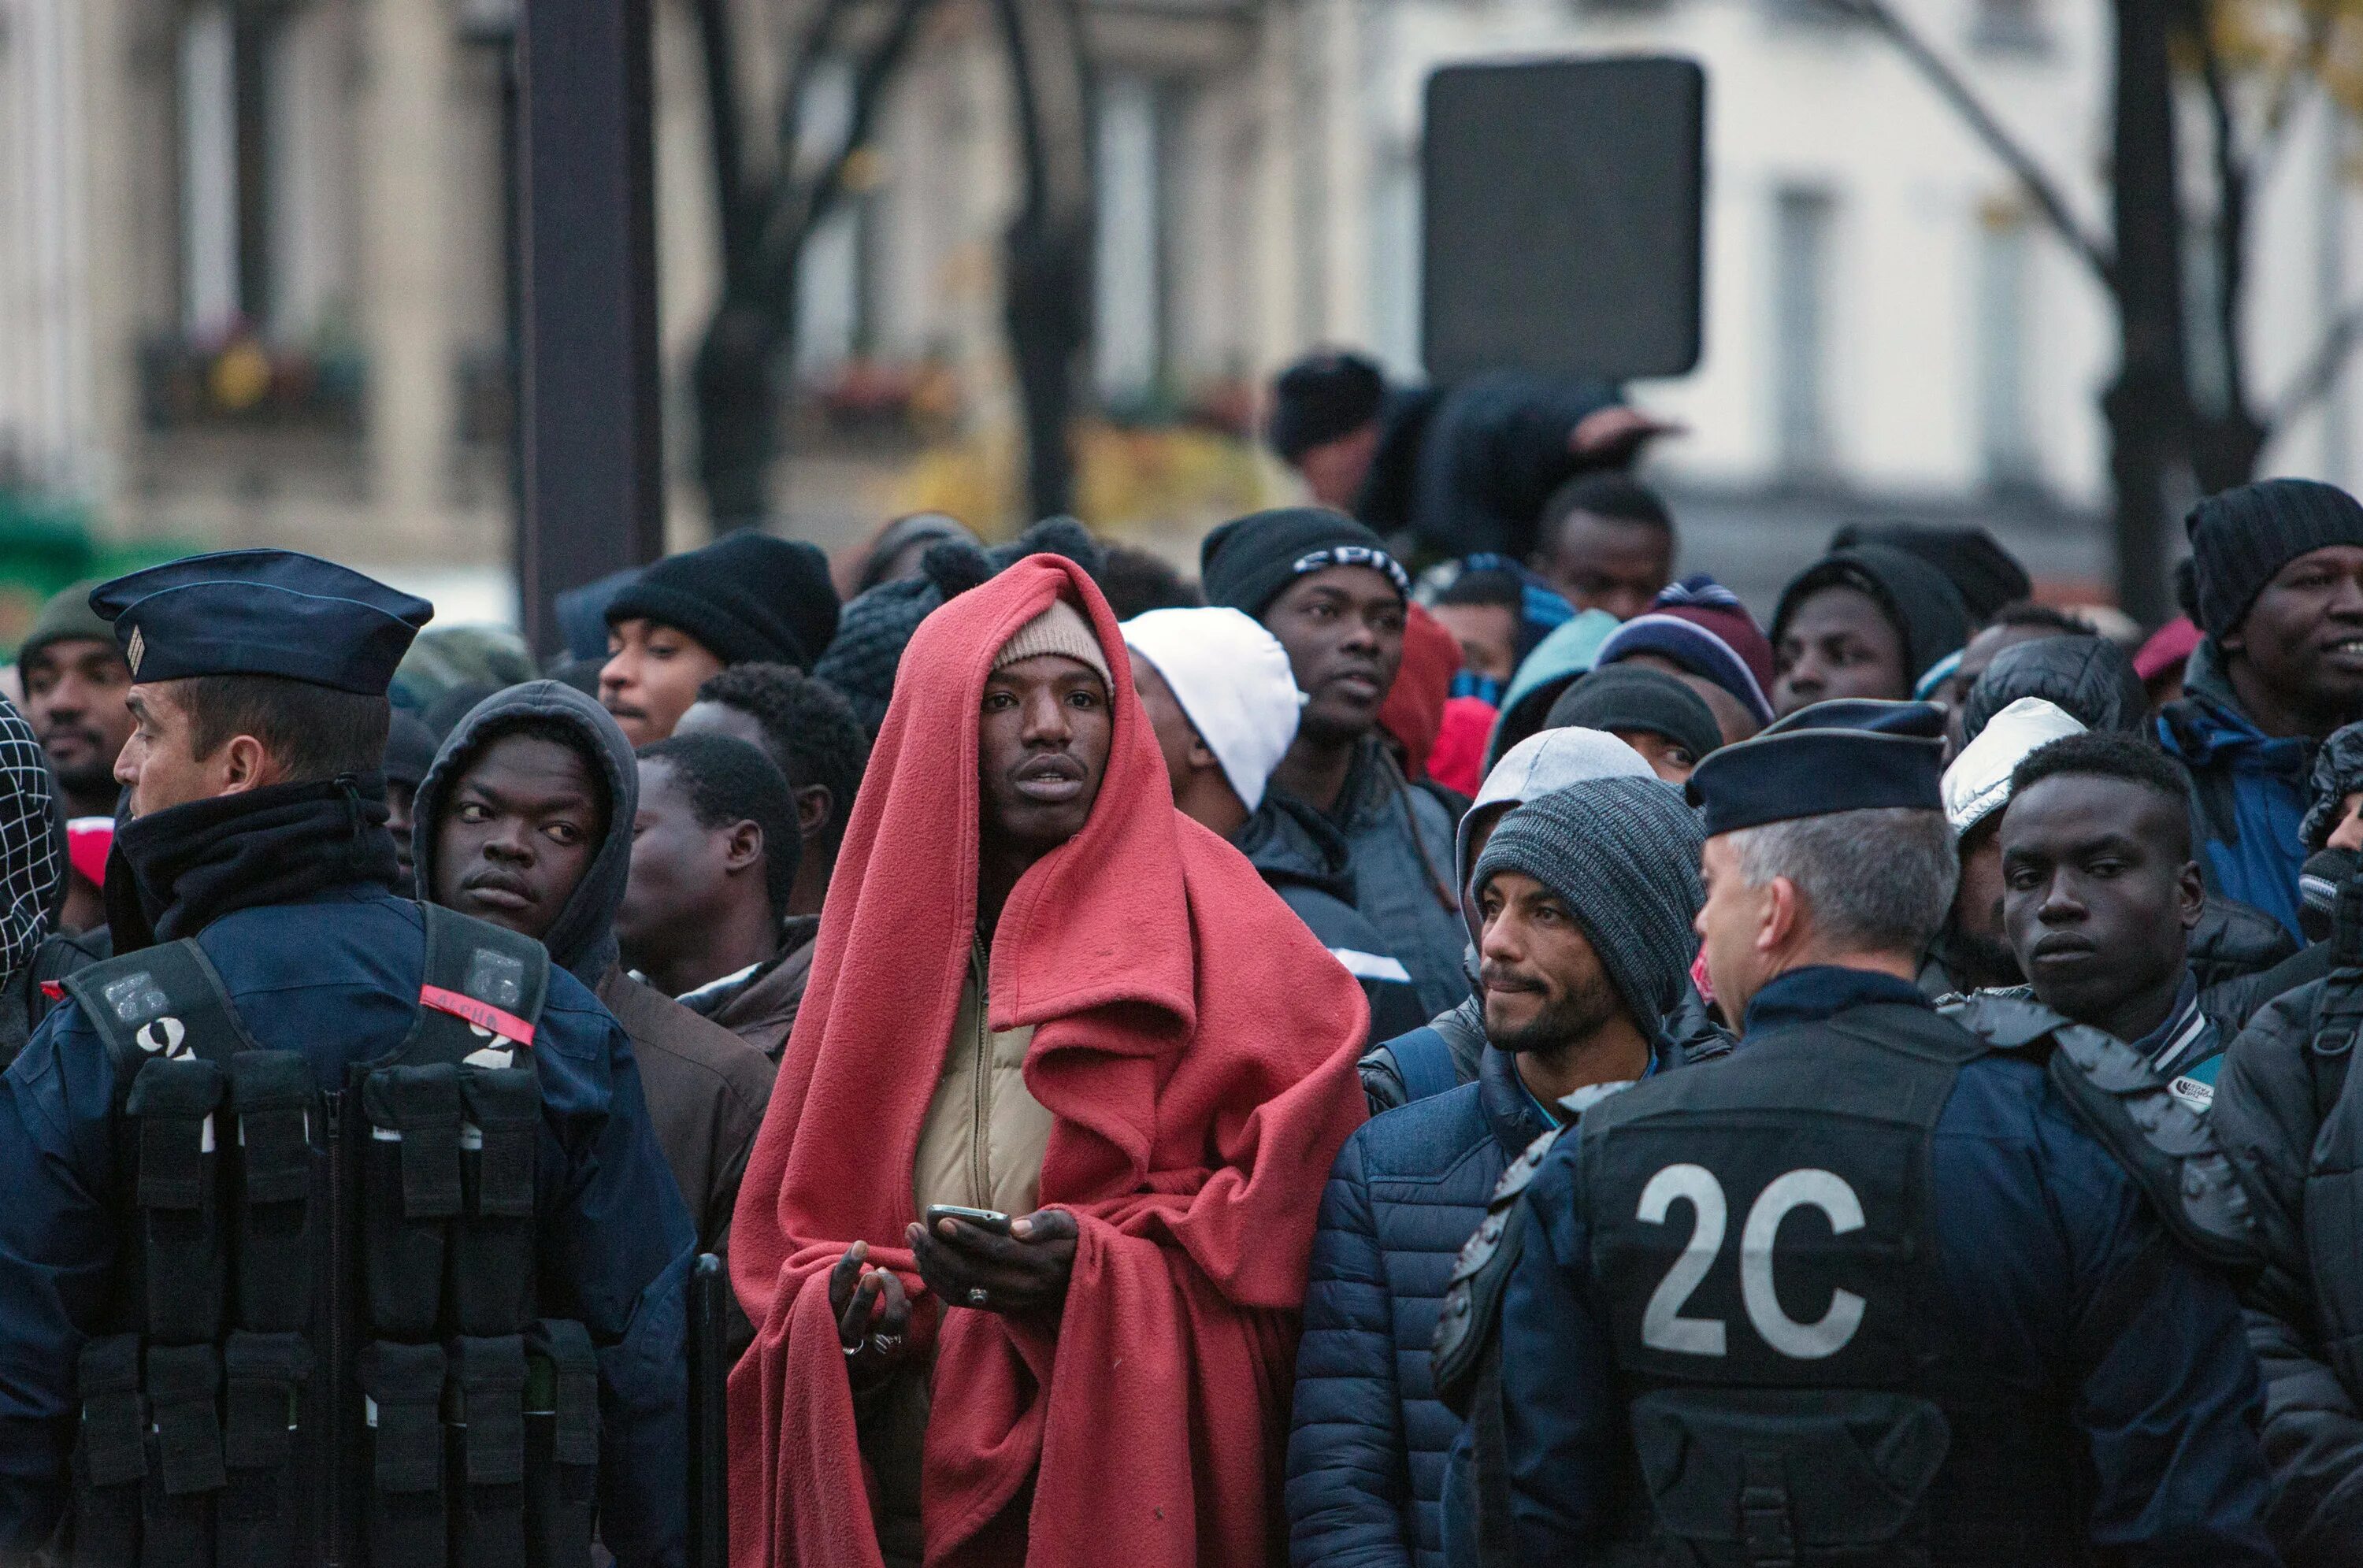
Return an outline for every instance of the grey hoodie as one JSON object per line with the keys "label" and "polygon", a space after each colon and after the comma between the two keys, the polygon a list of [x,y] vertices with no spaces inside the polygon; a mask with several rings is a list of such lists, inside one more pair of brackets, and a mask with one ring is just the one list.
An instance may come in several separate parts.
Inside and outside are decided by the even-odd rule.
{"label": "grey hoodie", "polygon": [[414,862],[422,896],[434,887],[437,828],[455,778],[494,732],[508,730],[523,720],[552,722],[573,731],[598,766],[609,802],[608,831],[568,902],[544,939],[553,961],[594,991],[618,957],[613,922],[626,889],[638,800],[637,761],[631,745],[612,718],[596,701],[561,682],[543,679],[504,689],[475,705],[449,734],[417,790],[414,814]]}

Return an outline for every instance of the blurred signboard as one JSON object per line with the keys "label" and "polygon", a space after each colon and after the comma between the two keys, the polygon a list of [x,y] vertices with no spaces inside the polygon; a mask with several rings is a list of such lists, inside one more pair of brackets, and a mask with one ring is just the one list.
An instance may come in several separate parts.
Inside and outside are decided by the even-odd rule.
{"label": "blurred signboard", "polygon": [[1705,76],[1695,61],[1666,58],[1600,58],[1456,65],[1438,70],[1427,81],[1424,140],[1424,359],[1430,378],[1442,382],[1495,368],[1582,373],[1611,380],[1686,374],[1701,358]]}

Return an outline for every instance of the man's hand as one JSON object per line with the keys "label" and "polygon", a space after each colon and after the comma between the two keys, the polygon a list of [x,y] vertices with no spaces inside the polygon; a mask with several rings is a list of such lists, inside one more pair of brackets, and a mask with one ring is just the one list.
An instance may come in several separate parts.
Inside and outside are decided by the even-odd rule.
{"label": "man's hand", "polygon": [[890,1271],[867,1265],[868,1242],[853,1243],[829,1274],[829,1300],[846,1354],[849,1375],[857,1387],[871,1384],[899,1365],[909,1354],[908,1331],[912,1311],[908,1295],[898,1277]]}
{"label": "man's hand", "polygon": [[1687,427],[1678,423],[1661,421],[1630,406],[1615,405],[1595,411],[1573,426],[1568,445],[1572,455],[1598,464],[1627,460],[1647,442],[1659,436],[1687,434]]}
{"label": "man's hand", "polygon": [[1044,1209],[1013,1221],[1009,1237],[999,1236],[965,1221],[946,1218],[932,1229],[916,1223],[908,1230],[920,1277],[947,1305],[1014,1315],[1058,1311],[1062,1306],[1075,1261],[1079,1227],[1072,1214],[1061,1209]]}

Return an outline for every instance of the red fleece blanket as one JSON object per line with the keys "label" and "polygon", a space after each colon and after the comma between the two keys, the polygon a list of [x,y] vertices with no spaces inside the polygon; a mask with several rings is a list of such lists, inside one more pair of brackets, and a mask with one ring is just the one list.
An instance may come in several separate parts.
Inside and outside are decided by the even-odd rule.
{"label": "red fleece blanket", "polygon": [[[1037,555],[934,613],[909,646],[831,883],[813,972],[734,1215],[732,1280],[759,1338],[729,1377],[733,1560],[738,1568],[874,1568],[880,1562],[848,1378],[826,1300],[826,1272],[857,1238],[910,1286],[936,1355],[921,1488],[927,1564],[1246,1568],[1285,1557],[1276,1514],[1295,1326],[1319,1196],[1333,1155],[1364,1112],[1353,1061],[1367,1017],[1359,988],[1229,845],[1176,812],[1111,613],[1086,576],[1064,558]],[[1056,1327],[932,1302],[912,1269],[903,1229],[916,1220],[911,1166],[947,1047],[974,924],[979,828],[978,712],[992,654],[1060,593],[1086,611],[1115,677],[1110,763],[1087,826],[1019,880],[997,926],[989,965],[992,1027],[1035,1026],[1024,1078],[1055,1120],[1041,1169],[1041,1200],[1074,1212],[1082,1233],[1071,1290]]]}

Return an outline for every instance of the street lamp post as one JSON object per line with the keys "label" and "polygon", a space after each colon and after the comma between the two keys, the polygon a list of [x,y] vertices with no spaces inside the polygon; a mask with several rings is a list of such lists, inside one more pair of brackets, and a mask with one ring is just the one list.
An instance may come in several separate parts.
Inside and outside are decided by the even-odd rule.
{"label": "street lamp post", "polygon": [[506,26],[515,35],[512,320],[517,376],[514,427],[517,501],[516,569],[523,634],[537,653],[551,653],[560,642],[554,603],[560,592],[657,558],[663,547],[663,515],[651,127],[650,0],[461,0],[461,25]]}

